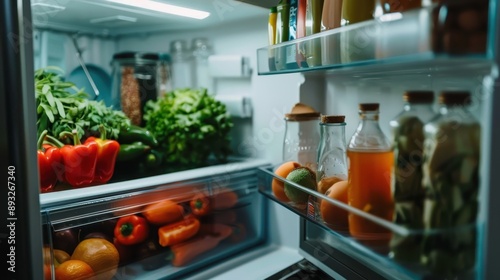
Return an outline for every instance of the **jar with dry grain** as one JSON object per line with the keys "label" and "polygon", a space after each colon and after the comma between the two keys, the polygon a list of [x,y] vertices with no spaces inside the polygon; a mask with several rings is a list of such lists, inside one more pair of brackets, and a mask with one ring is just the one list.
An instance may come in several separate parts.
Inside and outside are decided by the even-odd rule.
{"label": "jar with dry grain", "polygon": [[114,108],[122,110],[130,119],[132,124],[140,126],[144,125],[143,116],[143,108],[147,101],[154,100],[158,97],[160,88],[159,69],[160,61],[158,53],[121,52],[114,55],[112,64],[113,68],[113,78],[112,97]]}

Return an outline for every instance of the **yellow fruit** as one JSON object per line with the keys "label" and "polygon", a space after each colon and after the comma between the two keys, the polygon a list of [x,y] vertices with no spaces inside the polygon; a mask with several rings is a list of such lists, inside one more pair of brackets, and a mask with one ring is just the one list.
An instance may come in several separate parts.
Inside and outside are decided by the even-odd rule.
{"label": "yellow fruit", "polygon": [[72,260],[80,260],[90,265],[96,275],[95,279],[102,280],[111,280],[116,273],[119,262],[119,253],[115,246],[110,242],[105,239],[99,238],[89,238],[80,242],[75,249],[71,257]]}
{"label": "yellow fruit", "polygon": [[55,270],[55,280],[75,280],[92,279],[95,275],[93,270],[90,265],[82,261],[78,260],[69,260],[59,265]]}
{"label": "yellow fruit", "polygon": [[[348,231],[348,211],[336,206],[328,201],[321,198],[320,207],[320,211],[323,222],[331,228],[338,231]],[[346,204],[348,203],[348,181],[339,181],[331,186],[326,192],[325,195],[328,197]]]}
{"label": "yellow fruit", "polygon": [[[290,199],[285,195],[284,190],[284,182],[278,179],[274,178],[272,181],[272,191],[276,198],[281,201],[286,202],[290,201]],[[289,161],[280,165],[274,172],[277,175],[283,178],[286,178],[291,171],[296,168],[302,166],[298,163],[293,161]]]}

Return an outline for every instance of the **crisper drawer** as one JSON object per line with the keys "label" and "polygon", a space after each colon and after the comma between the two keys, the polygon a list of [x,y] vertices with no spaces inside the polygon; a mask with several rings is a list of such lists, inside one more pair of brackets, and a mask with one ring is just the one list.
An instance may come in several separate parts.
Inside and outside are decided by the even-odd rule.
{"label": "crisper drawer", "polygon": [[[481,279],[481,247],[479,242],[484,223],[463,224],[458,227],[421,230],[413,229],[382,219],[367,212],[351,207],[345,202],[324,195],[288,180],[274,173],[278,166],[259,169],[259,191],[269,198],[304,218],[301,228],[300,246],[303,251],[321,265],[350,279]],[[363,236],[351,236],[350,231],[349,215],[355,215],[363,219],[363,223],[371,224],[372,232]],[[287,193],[294,192],[309,197],[300,203],[292,202],[282,190],[286,183]]]}
{"label": "crisper drawer", "polygon": [[58,276],[51,279],[74,279],[75,275],[68,275],[72,265],[75,272],[87,273],[89,266],[99,279],[176,279],[233,254],[264,241],[263,227],[265,206],[263,197],[257,192],[257,168],[241,171],[226,172],[205,177],[172,183],[162,184],[138,191],[76,202],[44,209],[42,213],[45,223],[45,249],[46,273],[51,272]]}

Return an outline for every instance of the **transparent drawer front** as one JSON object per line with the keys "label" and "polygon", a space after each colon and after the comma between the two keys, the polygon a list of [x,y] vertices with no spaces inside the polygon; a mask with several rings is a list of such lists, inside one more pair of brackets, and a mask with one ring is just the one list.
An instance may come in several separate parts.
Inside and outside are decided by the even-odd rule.
{"label": "transparent drawer front", "polygon": [[[406,227],[378,217],[367,209],[361,210],[350,206],[340,200],[335,199],[288,180],[275,174],[276,167],[260,168],[259,177],[259,189],[264,195],[317,225],[323,230],[306,229],[306,239],[317,244],[318,249],[328,253],[328,246],[342,251],[360,262],[372,270],[388,279],[477,279],[480,273],[477,249],[477,242],[482,226],[477,224],[465,224],[452,228],[444,228],[424,230],[410,229]],[[309,197],[300,203],[288,200],[278,188],[285,185],[289,192],[298,192]],[[353,217],[364,226],[363,234],[357,233],[353,230]]]}
{"label": "transparent drawer front", "polygon": [[263,197],[258,193],[255,172],[247,171],[220,176],[213,176],[208,179],[165,185],[150,190],[98,200],[88,201],[63,208],[49,209],[45,212],[48,222],[48,233],[46,237],[46,259],[53,260],[50,267],[56,276],[67,275],[71,269],[67,267],[76,266],[78,271],[84,271],[87,263],[99,279],[152,279],[175,278],[195,271],[206,265],[255,245],[263,240]]}

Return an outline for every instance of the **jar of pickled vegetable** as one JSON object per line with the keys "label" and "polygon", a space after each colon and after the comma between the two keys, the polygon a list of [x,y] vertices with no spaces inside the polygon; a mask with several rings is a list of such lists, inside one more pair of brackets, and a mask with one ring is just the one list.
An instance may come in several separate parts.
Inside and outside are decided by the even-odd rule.
{"label": "jar of pickled vegetable", "polygon": [[[433,109],[434,95],[433,91],[408,91],[403,94],[404,107],[401,113],[400,113],[390,121],[393,143],[393,150],[395,159],[393,187],[395,204],[394,211],[394,223],[413,229],[420,229],[423,227],[422,220],[423,211],[424,191],[422,184],[423,170],[422,172],[424,134],[423,127],[435,114]],[[418,262],[421,255],[421,241],[419,236],[413,235],[403,236],[393,235],[391,240],[390,247],[393,258],[398,260]]]}
{"label": "jar of pickled vegetable", "polygon": [[428,245],[424,247],[424,264],[434,272],[444,277],[452,279],[475,267],[476,237],[476,222],[478,210],[480,147],[480,124],[468,109],[471,104],[471,93],[464,91],[447,91],[441,93],[439,97],[440,110],[437,116],[424,126],[425,137],[424,146],[423,183],[427,197],[424,203],[424,215],[423,222],[426,229],[438,230],[437,233],[424,235],[423,242]]}

